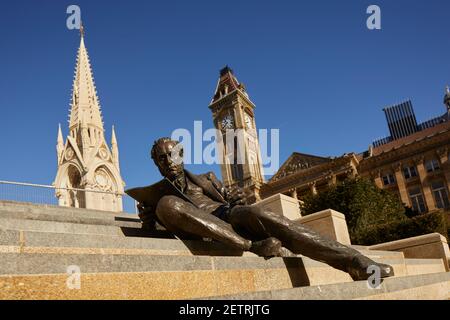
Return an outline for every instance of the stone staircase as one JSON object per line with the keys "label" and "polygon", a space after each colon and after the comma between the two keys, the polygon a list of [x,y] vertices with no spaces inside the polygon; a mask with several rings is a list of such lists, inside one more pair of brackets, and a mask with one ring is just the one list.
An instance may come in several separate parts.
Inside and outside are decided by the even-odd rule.
{"label": "stone staircase", "polygon": [[[322,263],[286,251],[285,257],[266,260],[248,252],[238,252],[215,242],[183,241],[174,238],[162,229],[151,235],[143,231],[138,216],[98,211],[3,201],[0,202],[0,299],[450,299],[450,272],[447,273],[442,259],[406,259],[402,252],[370,250],[366,247],[354,246],[360,251],[377,261],[391,264],[394,268],[396,276],[384,280],[378,289],[369,288],[366,281],[354,282],[347,274]],[[69,266],[76,266],[81,272],[79,289],[71,289],[67,282],[74,279],[67,271]]]}

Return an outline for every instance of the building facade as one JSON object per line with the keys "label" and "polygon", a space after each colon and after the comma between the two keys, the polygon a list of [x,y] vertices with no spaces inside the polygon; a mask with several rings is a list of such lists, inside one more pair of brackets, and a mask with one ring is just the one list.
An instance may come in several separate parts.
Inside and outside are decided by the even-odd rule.
{"label": "building facade", "polygon": [[[395,106],[398,117],[395,125],[397,129],[388,120],[391,136],[374,142],[374,147],[367,152],[360,163],[358,171],[361,176],[370,177],[379,188],[388,190],[396,194],[403,203],[418,212],[423,213],[439,209],[450,209],[449,193],[450,187],[450,166],[449,162],[450,142],[450,93],[447,86],[444,102],[447,112],[443,115],[422,123],[414,125],[414,121],[410,121],[408,130],[404,129],[407,125],[406,117],[415,119],[413,110],[407,114],[401,110],[404,105]],[[403,134],[398,134],[401,130]]]}
{"label": "building facade", "polygon": [[280,168],[276,174],[265,184],[261,187],[261,198],[266,198],[278,193],[281,193],[292,197],[301,200],[303,196],[309,193],[316,194],[331,185],[357,175],[357,169],[359,162],[357,155],[353,153],[334,158],[328,156],[328,158],[294,152]]}
{"label": "building facade", "polygon": [[119,153],[114,126],[112,130],[111,148],[106,143],[100,105],[96,90],[88,53],[84,43],[84,37],[83,30],[81,30],[81,39],[78,51],[69,120],[69,134],[64,142],[60,125],[58,129],[57,146],[57,173],[54,183],[56,190],[56,195],[61,206],[75,207],[118,212],[122,211],[122,197],[125,185],[120,174]]}
{"label": "building facade", "polygon": [[[449,162],[450,144],[450,90],[448,86],[443,100],[447,110],[443,115],[421,123],[417,123],[411,101],[407,101],[384,109],[390,136],[373,142],[367,151],[360,153],[353,153],[345,154],[339,157],[322,157],[294,152],[266,184],[262,179],[258,181],[259,188],[254,190],[259,193],[256,198],[264,199],[276,194],[281,193],[295,198],[301,201],[304,196],[309,193],[315,194],[331,185],[352,177],[360,176],[370,178],[380,188],[388,190],[397,196],[407,206],[420,213],[424,213],[438,209],[450,210],[449,192],[450,188],[450,166]],[[241,180],[240,176],[233,176],[227,172],[222,171],[226,185]],[[216,116],[215,121],[219,119],[216,125],[220,127],[219,123],[223,116]],[[221,110],[219,106],[212,110]]]}

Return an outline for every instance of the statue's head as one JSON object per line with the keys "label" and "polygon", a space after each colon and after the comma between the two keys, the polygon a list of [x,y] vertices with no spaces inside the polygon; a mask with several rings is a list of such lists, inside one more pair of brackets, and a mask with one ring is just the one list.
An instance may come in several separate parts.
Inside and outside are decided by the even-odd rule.
{"label": "statue's head", "polygon": [[179,142],[166,137],[159,139],[155,141],[153,146],[151,150],[151,157],[158,168],[162,176],[167,178],[172,181],[184,173],[183,154],[183,150],[182,146]]}

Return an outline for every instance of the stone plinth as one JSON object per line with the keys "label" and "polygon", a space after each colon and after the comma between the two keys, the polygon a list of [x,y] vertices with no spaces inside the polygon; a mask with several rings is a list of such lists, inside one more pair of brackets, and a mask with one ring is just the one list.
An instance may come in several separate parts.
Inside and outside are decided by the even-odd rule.
{"label": "stone plinth", "polygon": [[447,271],[450,271],[449,267],[450,255],[449,247],[445,237],[438,233],[433,233],[431,234],[425,235],[399,240],[370,246],[370,249],[379,250],[396,251],[400,251],[404,253],[405,258],[432,259],[442,259]]}
{"label": "stone plinth", "polygon": [[343,244],[350,245],[351,243],[349,234],[344,214],[331,209],[327,209],[301,218],[295,221],[308,227],[321,234],[339,242]]}
{"label": "stone plinth", "polygon": [[288,196],[281,194],[277,194],[262,200],[254,205],[257,206],[262,207],[266,210],[282,215],[291,220],[295,220],[301,217],[299,205],[298,200]]}
{"label": "stone plinth", "polygon": [[[362,246],[352,246],[357,250],[375,261],[388,264],[393,267],[396,277],[384,279],[381,290],[369,289],[365,281],[353,281],[347,273],[301,255],[295,255],[284,249],[282,257],[265,259],[248,252],[241,252],[217,242],[150,238],[148,234],[139,234],[141,226],[137,217],[99,211],[15,203],[0,202],[0,299],[160,299],[202,299],[216,297],[248,295],[249,298],[264,297],[268,292],[273,299],[407,299],[448,299],[450,273],[446,272],[442,259],[404,259],[404,252],[370,250]],[[69,289],[67,267],[72,265],[79,266],[81,273],[79,289]],[[341,215],[330,211],[327,218],[332,220]],[[72,286],[78,282],[72,278]],[[323,223],[327,222],[325,213]],[[312,219],[313,215],[304,219]]]}

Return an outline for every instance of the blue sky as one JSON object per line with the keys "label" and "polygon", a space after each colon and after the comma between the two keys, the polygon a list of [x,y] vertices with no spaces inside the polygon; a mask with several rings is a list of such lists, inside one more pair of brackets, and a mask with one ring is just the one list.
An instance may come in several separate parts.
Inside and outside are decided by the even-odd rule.
{"label": "blue sky", "polygon": [[[239,80],[245,84],[255,105],[258,128],[280,128],[280,165],[293,151],[326,156],[338,156],[346,152],[362,152],[375,139],[389,134],[381,108],[411,98],[418,120],[423,121],[445,112],[442,102],[445,84],[450,83],[450,21],[448,17],[450,4],[449,0],[419,1],[263,1],[259,0],[197,1],[33,1],[16,0],[0,3],[0,38],[2,42],[0,53],[0,180],[7,180],[48,184],[52,183],[56,173],[56,139],[58,122],[62,124],[64,136],[68,134],[67,121],[79,34],[66,28],[66,7],[71,4],[79,4],[86,29],[85,41],[89,52],[102,108],[108,143],[111,135],[111,125],[115,125],[119,146],[122,175],[128,187],[149,184],[159,179],[159,174],[149,158],[149,148],[156,138],[169,135],[177,127],[193,130],[194,120],[202,120],[205,126],[213,126],[208,106],[217,82],[219,71],[226,64],[230,65]],[[382,31],[369,31],[366,27],[366,8],[372,4],[380,5],[382,12]],[[189,168],[195,172],[210,170],[220,173],[217,166],[194,165]]]}

